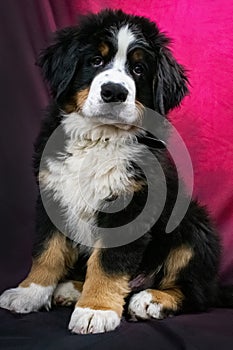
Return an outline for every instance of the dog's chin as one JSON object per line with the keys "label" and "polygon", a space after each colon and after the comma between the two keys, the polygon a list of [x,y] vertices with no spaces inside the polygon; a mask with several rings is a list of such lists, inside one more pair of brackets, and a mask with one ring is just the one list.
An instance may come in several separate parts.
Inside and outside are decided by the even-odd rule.
{"label": "dog's chin", "polygon": [[[109,106],[111,105],[93,109],[85,108],[82,109],[81,114],[85,117],[96,121],[105,125],[113,125],[118,128],[125,130],[129,130],[141,125],[141,119],[136,107],[131,105],[123,107],[117,106]],[[119,107],[117,108],[110,108],[112,107]]]}
{"label": "dog's chin", "polygon": [[135,122],[130,122],[125,119],[118,117],[120,116],[110,114],[106,115],[107,114],[99,114],[97,115],[89,117],[103,125],[105,125],[114,126],[120,129],[125,130],[130,130],[135,127],[138,126],[138,123],[136,123],[136,119],[135,117]]}

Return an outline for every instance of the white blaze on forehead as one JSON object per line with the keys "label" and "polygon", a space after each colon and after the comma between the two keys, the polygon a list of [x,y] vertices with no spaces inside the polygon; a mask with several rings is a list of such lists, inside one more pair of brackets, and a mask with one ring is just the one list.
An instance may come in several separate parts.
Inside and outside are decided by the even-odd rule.
{"label": "white blaze on forehead", "polygon": [[135,37],[131,30],[128,27],[128,25],[126,25],[119,30],[117,37],[118,50],[114,59],[114,68],[119,69],[120,69],[124,68],[127,58],[127,53],[129,45],[134,41],[135,41]]}

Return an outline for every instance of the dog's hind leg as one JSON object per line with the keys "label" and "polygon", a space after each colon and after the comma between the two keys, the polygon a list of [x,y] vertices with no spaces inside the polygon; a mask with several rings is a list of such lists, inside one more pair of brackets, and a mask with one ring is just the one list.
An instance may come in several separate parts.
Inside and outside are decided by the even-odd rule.
{"label": "dog's hind leg", "polygon": [[55,305],[68,306],[69,306],[76,303],[80,297],[83,287],[83,282],[81,282],[73,280],[69,280],[58,284],[54,292],[53,297],[53,302]]}
{"label": "dog's hind leg", "polygon": [[128,310],[132,320],[143,319],[147,319],[151,318],[162,319],[170,314],[176,313],[180,308],[182,304],[183,299],[183,295],[179,288],[172,289],[163,291],[159,290],[148,289],[140,292],[132,296],[130,300],[129,306]]}

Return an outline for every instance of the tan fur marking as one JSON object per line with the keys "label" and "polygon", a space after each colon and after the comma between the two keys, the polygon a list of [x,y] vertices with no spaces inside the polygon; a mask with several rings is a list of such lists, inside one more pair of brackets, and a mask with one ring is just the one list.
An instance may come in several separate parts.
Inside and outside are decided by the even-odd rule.
{"label": "tan fur marking", "polygon": [[83,106],[88,96],[89,92],[89,88],[86,88],[86,89],[79,91],[76,95],[77,110],[80,110]]}
{"label": "tan fur marking", "polygon": [[139,117],[139,119],[141,122],[144,114],[145,108],[142,103],[137,100],[135,100],[135,104],[138,111]]}
{"label": "tan fur marking", "polygon": [[64,106],[64,111],[68,114],[76,111],[77,110],[77,106],[75,98],[74,97],[70,100],[71,101]]}
{"label": "tan fur marking", "polygon": [[44,286],[48,286],[53,285],[58,283],[61,278],[63,278],[66,273],[68,268],[72,266],[77,258],[77,251],[66,241],[66,237],[59,233],[57,233],[52,237],[48,243],[45,251],[37,258],[33,262],[31,270],[28,276],[20,285],[22,287],[28,287],[32,283],[38,284]]}
{"label": "tan fur marking", "polygon": [[179,309],[182,304],[183,299],[183,295],[181,291],[177,288],[173,288],[175,289],[166,290],[162,291],[158,290],[148,289],[147,292],[149,292],[152,296],[153,299],[151,300],[155,303],[159,303],[162,304],[165,309],[176,311]]}
{"label": "tan fur marking", "polygon": [[139,49],[138,49],[134,51],[132,55],[133,60],[138,61],[142,60],[144,58],[144,54],[143,50]]}
{"label": "tan fur marking", "polygon": [[84,282],[77,281],[73,280],[69,281],[72,282],[73,285],[75,289],[81,293],[83,289]]}
{"label": "tan fur marking", "polygon": [[141,191],[146,184],[145,182],[141,181],[132,181],[128,188],[127,187],[127,192],[132,193]]}
{"label": "tan fur marking", "polygon": [[102,42],[101,42],[99,46],[99,50],[100,50],[102,56],[105,57],[109,54],[109,47],[106,43]]}
{"label": "tan fur marking", "polygon": [[82,294],[76,305],[78,307],[86,307],[97,310],[111,310],[116,311],[120,318],[123,310],[124,302],[124,298],[128,295],[129,291],[128,282],[129,280],[127,276],[111,276],[106,274],[102,269],[99,262],[99,251],[97,248],[93,253],[89,259],[87,273],[85,282],[83,288]]}
{"label": "tan fur marking", "polygon": [[38,178],[39,181],[41,185],[46,185],[48,181],[48,178],[50,174],[49,175],[49,171],[45,170],[41,170],[43,171],[39,171]]}
{"label": "tan fur marking", "polygon": [[176,285],[176,281],[179,273],[182,269],[186,267],[193,255],[193,252],[191,248],[184,245],[182,245],[182,246],[175,249],[170,252],[165,262],[164,268],[165,272],[165,276],[161,282],[160,284],[160,288],[163,289],[167,289],[172,288]]}
{"label": "tan fur marking", "polygon": [[75,96],[72,97],[69,103],[67,103],[64,107],[65,112],[69,114],[70,113],[79,111],[83,106],[88,96],[89,92],[89,88],[86,88],[76,93]]}

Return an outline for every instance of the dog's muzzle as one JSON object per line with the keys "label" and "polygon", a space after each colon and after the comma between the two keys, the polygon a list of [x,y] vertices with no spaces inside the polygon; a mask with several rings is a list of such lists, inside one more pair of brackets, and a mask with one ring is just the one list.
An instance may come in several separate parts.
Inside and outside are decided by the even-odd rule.
{"label": "dog's muzzle", "polygon": [[136,90],[135,82],[130,75],[123,71],[117,69],[111,68],[100,73],[93,79],[88,96],[82,108],[82,112],[83,116],[91,118],[95,117],[102,118],[106,121],[120,123],[137,123],[139,116],[139,114],[135,104]]}

